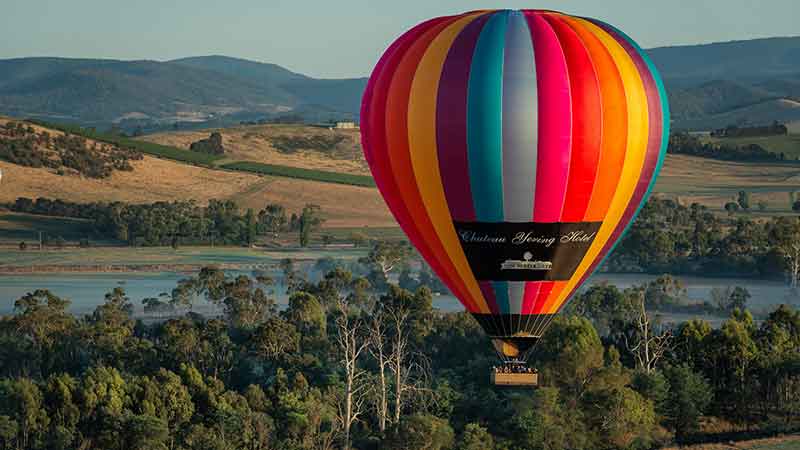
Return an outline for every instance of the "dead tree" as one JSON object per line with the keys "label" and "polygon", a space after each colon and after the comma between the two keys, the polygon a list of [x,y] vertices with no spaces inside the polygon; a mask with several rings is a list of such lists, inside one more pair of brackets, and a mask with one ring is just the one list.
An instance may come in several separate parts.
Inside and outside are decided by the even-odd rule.
{"label": "dead tree", "polygon": [[791,288],[796,288],[798,283],[798,279],[800,276],[800,236],[793,236],[799,239],[793,239],[785,243],[781,246],[782,252],[787,262]]}
{"label": "dead tree", "polygon": [[635,294],[638,296],[638,305],[634,326],[634,342],[630,341],[627,333],[624,335],[626,347],[635,357],[637,366],[649,374],[654,370],[658,361],[670,347],[672,335],[672,331],[668,330],[660,334],[654,333],[650,318],[646,310],[645,297],[645,292],[641,290]]}
{"label": "dead tree", "polygon": [[403,396],[407,390],[406,388],[409,374],[406,365],[408,346],[408,337],[406,333],[406,328],[410,315],[409,309],[404,307],[397,307],[386,310],[388,319],[393,329],[393,333],[391,345],[391,352],[389,356],[389,367],[394,377],[394,414],[393,421],[395,425],[399,424],[403,403]]}
{"label": "dead tree", "polygon": [[349,450],[351,442],[350,431],[353,424],[357,422],[364,412],[370,386],[368,382],[368,372],[360,367],[359,361],[368,348],[370,343],[364,329],[365,328],[363,320],[351,317],[347,299],[340,297],[338,302],[339,316],[336,320],[337,328],[337,342],[341,357],[340,362],[344,370],[344,389],[341,401],[337,402],[338,410],[337,419],[340,423],[343,433],[344,449]]}
{"label": "dead tree", "polygon": [[375,405],[380,433],[385,433],[388,416],[388,391],[387,368],[389,364],[389,354],[386,348],[386,343],[387,339],[383,315],[379,313],[374,313],[369,328],[369,337],[370,341],[369,352],[376,362],[378,370],[378,383],[376,391]]}
{"label": "dead tree", "polygon": [[407,244],[402,243],[386,242],[381,241],[375,244],[368,255],[364,258],[364,262],[373,264],[387,277],[392,270],[407,261],[411,254],[411,251]]}

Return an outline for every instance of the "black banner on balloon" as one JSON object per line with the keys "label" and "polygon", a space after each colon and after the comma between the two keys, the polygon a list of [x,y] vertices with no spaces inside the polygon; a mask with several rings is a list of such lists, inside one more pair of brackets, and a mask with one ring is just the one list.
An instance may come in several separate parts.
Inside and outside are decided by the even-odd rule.
{"label": "black banner on balloon", "polygon": [[468,261],[477,280],[507,281],[542,281],[568,280],[573,274],[595,237],[600,226],[600,222],[541,223],[537,222],[522,223],[502,222],[497,223],[477,222],[454,222],[455,227]]}

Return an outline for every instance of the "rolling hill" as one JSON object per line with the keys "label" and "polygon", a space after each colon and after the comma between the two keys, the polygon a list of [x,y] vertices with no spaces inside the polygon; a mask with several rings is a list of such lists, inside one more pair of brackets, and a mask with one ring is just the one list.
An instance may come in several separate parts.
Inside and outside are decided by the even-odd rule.
{"label": "rolling hill", "polygon": [[[202,204],[212,198],[234,200],[243,207],[260,209],[270,202],[280,203],[290,211],[298,211],[307,203],[319,204],[327,218],[326,227],[379,227],[396,226],[376,188],[224,170],[226,161],[247,161],[335,173],[363,176],[366,171],[355,131],[337,131],[345,137],[330,151],[302,148],[287,154],[274,147],[275,136],[311,136],[328,131],[317,127],[293,125],[256,125],[220,129],[228,153],[221,159],[200,167],[184,162],[145,155],[141,161],[132,161],[133,170],[129,172],[116,171],[106,179],[91,179],[71,174],[60,175],[52,169],[23,167],[0,160],[3,176],[0,191],[0,203],[11,202],[20,197],[47,197],[79,202],[107,201],[148,202],[192,199]],[[789,192],[800,191],[800,170],[797,166],[777,163],[739,163],[669,154],[655,192],[688,203],[697,201],[718,211],[742,189],[752,192],[752,202],[766,202],[769,214],[788,212]],[[139,138],[175,147],[174,152],[189,152],[188,145],[199,138],[207,136],[210,130],[163,133]],[[55,135],[60,131],[48,130]]]}
{"label": "rolling hill", "polygon": [[[96,179],[69,173],[60,176],[56,169],[25,167],[0,160],[1,179],[0,184],[0,203],[12,202],[21,197],[35,198],[42,197],[85,203],[100,201],[118,201],[134,203],[146,203],[160,201],[194,200],[203,205],[210,199],[234,199],[241,207],[261,210],[267,203],[278,203],[285,206],[289,212],[299,211],[308,203],[320,204],[330,227],[395,226],[394,221],[376,189],[372,188],[284,177],[266,176],[194,165],[146,155],[142,159],[130,162],[133,167],[132,171],[114,171],[108,178]],[[36,126],[37,130],[46,131],[53,136],[64,134],[58,130]],[[104,145],[89,139],[87,145]],[[0,116],[0,126],[9,120]]]}

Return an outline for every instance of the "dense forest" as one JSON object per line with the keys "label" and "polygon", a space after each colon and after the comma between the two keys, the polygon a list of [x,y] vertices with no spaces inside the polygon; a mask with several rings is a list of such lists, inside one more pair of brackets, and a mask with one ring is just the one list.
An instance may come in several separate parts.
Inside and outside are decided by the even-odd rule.
{"label": "dense forest", "polygon": [[319,206],[308,204],[302,210],[289,216],[284,207],[271,203],[258,212],[248,209],[243,212],[235,202],[228,200],[210,200],[207,206],[199,206],[193,201],[156,202],[149,204],[131,204],[120,202],[105,203],[101,202],[83,204],[43,198],[18,198],[14,203],[6,206],[12,211],[31,214],[85,219],[91,221],[91,234],[99,237],[116,239],[132,246],[176,246],[189,244],[252,245],[258,237],[267,234],[275,236],[282,232],[298,232],[301,247],[308,245],[311,232],[317,230],[324,221],[321,215]]}
{"label": "dense forest", "polygon": [[[433,309],[431,291],[422,284],[413,292],[389,283],[380,289],[336,264],[317,281],[310,281],[289,261],[284,262],[282,281],[290,293],[287,307],[277,308],[273,280],[262,275],[233,277],[211,267],[181,282],[170,295],[142,301],[152,313],[159,304],[168,305],[172,313],[160,320],[132,315],[135,303],[118,287],[91,314],[76,318],[67,311],[69,301],[42,289],[14,301],[14,315],[0,318],[0,446],[17,449],[465,449],[649,449],[674,441],[681,443],[770,434],[798,428],[800,420],[800,313],[783,305],[757,324],[749,313],[733,306],[728,319],[718,328],[698,319],[671,328],[657,322],[651,310],[674,300],[675,284],[666,279],[623,290],[607,285],[594,286],[576,298],[563,316],[554,322],[532,356],[543,384],[536,390],[494,388],[487,378],[497,359],[477,323],[466,313],[444,313]],[[367,260],[377,272],[387,269],[387,249],[376,249]],[[203,317],[191,311],[196,300],[212,303],[220,315]]]}
{"label": "dense forest", "polygon": [[51,134],[46,131],[37,132],[33,127],[25,123],[10,121],[0,127],[0,159],[19,165],[37,168],[43,167],[55,170],[59,174],[76,173],[91,178],[108,178],[114,170],[133,171],[130,161],[143,159],[143,155],[135,150],[98,142],[90,143],[85,137],[68,134]]}
{"label": "dense forest", "polygon": [[[647,202],[607,262],[605,267],[610,271],[643,271],[649,273],[697,274],[702,273],[708,276],[739,276],[769,278],[784,278],[793,283],[797,281],[798,273],[795,269],[800,256],[795,249],[800,244],[800,220],[796,217],[754,218],[746,214],[728,215],[715,214],[700,204],[684,206],[672,200],[655,197]],[[740,192],[737,209],[746,211],[750,209],[749,198],[746,192]]]}

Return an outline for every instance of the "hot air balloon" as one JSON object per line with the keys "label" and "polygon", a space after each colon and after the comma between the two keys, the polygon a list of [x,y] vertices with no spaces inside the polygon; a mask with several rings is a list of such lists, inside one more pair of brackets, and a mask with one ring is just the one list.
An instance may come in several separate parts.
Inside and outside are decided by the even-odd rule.
{"label": "hot air balloon", "polygon": [[372,73],[362,100],[361,127],[363,149],[377,185],[391,212],[420,254],[489,335],[500,357],[508,363],[522,362],[559,311],[610,252],[649,195],[664,159],[668,136],[669,114],[664,86],[649,56],[621,30],[600,21],[544,10],[487,10],[431,19],[410,29],[388,47]]}

